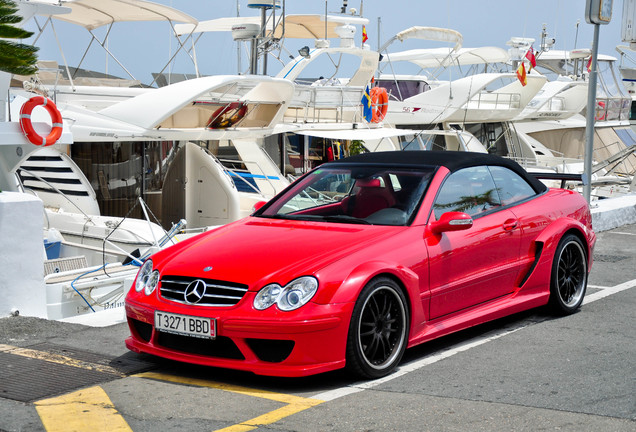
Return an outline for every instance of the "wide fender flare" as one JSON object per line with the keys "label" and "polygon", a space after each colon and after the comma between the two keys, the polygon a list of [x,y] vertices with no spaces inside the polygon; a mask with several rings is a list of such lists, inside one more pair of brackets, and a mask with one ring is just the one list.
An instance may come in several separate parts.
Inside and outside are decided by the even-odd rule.
{"label": "wide fender flare", "polygon": [[401,287],[405,288],[405,294],[411,308],[415,305],[420,305],[421,301],[419,297],[420,289],[420,279],[418,275],[409,268],[399,264],[391,262],[379,261],[369,261],[361,264],[352,269],[350,273],[345,278],[341,279],[341,283],[333,282],[327,282],[322,293],[314,300],[318,303],[330,304],[340,303],[355,302],[359,296],[363,288],[374,278],[380,276],[386,276],[395,280]]}
{"label": "wide fender flare", "polygon": [[560,218],[552,223],[536,238],[535,242],[543,244],[542,257],[542,261],[545,260],[553,261],[556,250],[560,240],[568,231],[577,231],[584,240],[588,261],[588,267],[591,265],[593,244],[590,244],[590,239],[595,237],[592,231],[583,224],[577,220],[572,218]]}

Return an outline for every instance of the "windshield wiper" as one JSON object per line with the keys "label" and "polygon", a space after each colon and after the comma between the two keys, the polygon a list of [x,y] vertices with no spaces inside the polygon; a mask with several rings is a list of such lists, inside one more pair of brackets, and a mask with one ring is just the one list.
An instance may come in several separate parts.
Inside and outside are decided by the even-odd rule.
{"label": "windshield wiper", "polygon": [[365,220],[346,215],[311,215],[279,214],[273,215],[259,215],[258,217],[277,219],[288,220],[313,221],[319,221],[341,223],[364,224],[370,225],[371,223]]}
{"label": "windshield wiper", "polygon": [[354,223],[352,224],[365,224],[370,225],[371,223],[363,219],[360,219],[352,216],[346,215],[332,215],[330,216],[322,216],[322,220],[329,222]]}
{"label": "windshield wiper", "polygon": [[314,215],[302,215],[288,214],[280,213],[282,214],[266,215],[258,215],[258,217],[285,220],[300,220],[311,221],[322,220],[322,216]]}
{"label": "windshield wiper", "polygon": [[254,215],[254,217],[266,218],[275,219],[292,219],[287,217],[289,215],[283,214],[279,214],[269,215],[262,214],[258,215]]}

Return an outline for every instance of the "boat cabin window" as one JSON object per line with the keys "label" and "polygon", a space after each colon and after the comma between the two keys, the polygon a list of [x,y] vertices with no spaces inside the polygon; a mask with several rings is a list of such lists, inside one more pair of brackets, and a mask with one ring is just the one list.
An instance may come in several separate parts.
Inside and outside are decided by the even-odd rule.
{"label": "boat cabin window", "polygon": [[378,87],[384,87],[389,95],[389,99],[392,100],[402,101],[406,99],[429,90],[431,89],[430,85],[426,82],[420,80],[416,81],[412,80],[396,80],[380,79],[376,81]]}

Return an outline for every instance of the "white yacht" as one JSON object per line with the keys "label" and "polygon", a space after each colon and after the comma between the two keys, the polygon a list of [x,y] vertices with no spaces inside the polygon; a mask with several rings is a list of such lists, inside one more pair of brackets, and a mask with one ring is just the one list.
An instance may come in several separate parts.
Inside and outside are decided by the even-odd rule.
{"label": "white yacht", "polygon": [[[0,260],[3,264],[3,279],[0,285],[0,315],[22,314],[52,319],[60,319],[117,308],[122,310],[124,286],[131,283],[138,269],[133,264],[135,259],[156,248],[168,238],[158,225],[145,221],[100,216],[89,184],[75,163],[53,146],[72,145],[72,136],[66,123],[62,126],[54,124],[46,111],[36,109],[31,113],[29,126],[22,125],[20,112],[26,101],[23,97],[13,95],[10,105],[5,98],[0,101],[3,107],[0,123],[0,215],[1,224]],[[44,148],[31,144],[24,134],[27,127],[40,136],[45,137],[56,127],[63,129],[56,143]],[[0,76],[2,95],[8,95],[10,76],[3,72]]]}

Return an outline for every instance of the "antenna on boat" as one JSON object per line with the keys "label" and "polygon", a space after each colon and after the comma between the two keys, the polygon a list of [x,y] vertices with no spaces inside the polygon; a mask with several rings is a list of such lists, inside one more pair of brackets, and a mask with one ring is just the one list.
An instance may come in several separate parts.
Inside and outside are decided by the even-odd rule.
{"label": "antenna on boat", "polygon": [[[240,74],[242,70],[241,53],[241,45],[239,41],[237,41],[237,69],[239,74]],[[240,7],[239,0],[236,0],[236,18],[240,17]]]}
{"label": "antenna on boat", "polygon": [[576,49],[577,45],[578,35],[579,30],[580,20],[577,20],[576,25],[576,29],[574,45],[574,49]]}
{"label": "antenna on boat", "polygon": [[327,40],[328,38],[328,18],[327,20],[328,14],[328,0],[325,0],[325,20],[324,18],[325,24],[325,35],[324,39]]}
{"label": "antenna on boat", "polygon": [[[273,35],[276,26],[275,17],[275,9],[281,9],[280,0],[260,0],[262,1],[251,2],[247,4],[247,8],[257,9],[261,9],[261,15],[260,38],[263,44],[263,53],[266,54],[269,43],[267,39],[267,32],[266,28],[267,18],[267,11],[272,10],[273,29],[272,33]],[[250,74],[257,74],[258,55],[257,38],[252,39],[252,57],[250,67]],[[263,55],[263,74],[267,75],[267,56]]]}

